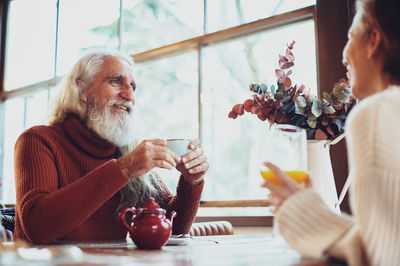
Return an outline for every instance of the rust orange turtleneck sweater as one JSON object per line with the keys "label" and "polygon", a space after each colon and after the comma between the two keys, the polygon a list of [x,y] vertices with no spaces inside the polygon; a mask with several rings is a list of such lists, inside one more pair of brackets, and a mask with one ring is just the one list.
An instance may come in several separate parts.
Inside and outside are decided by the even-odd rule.
{"label": "rust orange turtleneck sweater", "polygon": [[[118,151],[115,146],[97,137],[94,137],[76,116],[70,115],[62,124],[50,126],[36,126],[25,131],[16,142],[15,149],[16,219],[14,238],[18,240],[26,240],[33,243],[49,243],[57,241],[73,241],[122,239],[126,237],[127,231],[115,215],[116,209],[119,203],[119,190],[128,182],[128,178],[123,175],[116,162]],[[185,182],[181,176],[178,184],[176,197],[172,195],[164,184],[165,189],[156,200],[160,206],[169,212],[174,210],[178,213],[173,224],[173,234],[188,232],[197,212],[204,182],[197,186],[193,186]]]}

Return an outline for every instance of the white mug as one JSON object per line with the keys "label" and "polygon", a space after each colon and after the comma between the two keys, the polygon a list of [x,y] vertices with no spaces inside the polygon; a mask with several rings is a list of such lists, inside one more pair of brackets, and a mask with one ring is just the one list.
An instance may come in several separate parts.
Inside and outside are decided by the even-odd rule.
{"label": "white mug", "polygon": [[182,156],[191,151],[189,147],[191,140],[187,139],[167,139],[167,143],[166,147],[174,152],[180,156]]}

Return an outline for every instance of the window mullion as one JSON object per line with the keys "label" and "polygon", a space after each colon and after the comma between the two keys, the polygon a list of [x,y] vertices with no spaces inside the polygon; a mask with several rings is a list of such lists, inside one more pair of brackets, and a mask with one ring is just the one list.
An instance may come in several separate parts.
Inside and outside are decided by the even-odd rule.
{"label": "window mullion", "polygon": [[57,5],[56,12],[56,28],[55,45],[55,49],[54,54],[55,52],[54,61],[54,73],[53,77],[56,77],[57,75],[57,70],[58,52],[58,42],[59,22],[59,6],[60,0],[57,0],[57,2],[56,7]]}
{"label": "window mullion", "polygon": [[202,93],[202,47],[199,43],[198,48],[198,129],[199,131],[198,135],[200,140],[200,145],[202,145],[203,136],[202,132],[203,127],[202,110],[202,101],[201,97]]}

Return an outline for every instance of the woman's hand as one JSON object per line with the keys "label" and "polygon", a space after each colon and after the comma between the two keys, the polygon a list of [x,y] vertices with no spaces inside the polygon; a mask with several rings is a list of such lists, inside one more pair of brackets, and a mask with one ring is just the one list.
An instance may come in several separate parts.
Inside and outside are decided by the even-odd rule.
{"label": "woman's hand", "polygon": [[206,156],[204,155],[202,150],[199,146],[200,143],[198,139],[195,139],[190,142],[189,147],[192,151],[188,153],[181,157],[181,162],[176,167],[177,170],[181,172],[183,176],[185,181],[193,185],[197,185],[201,183],[205,174],[209,167]]}
{"label": "woman's hand", "polygon": [[[273,213],[277,212],[279,208],[286,199],[298,192],[304,189],[304,187],[300,186],[279,168],[275,165],[265,161],[264,165],[268,167],[272,171],[273,171],[280,180],[282,185],[276,185],[270,182],[266,181],[260,186],[269,189],[271,193],[268,195],[268,199],[273,206],[275,207],[272,211]],[[311,187],[311,181],[309,177],[305,182],[306,187]]]}

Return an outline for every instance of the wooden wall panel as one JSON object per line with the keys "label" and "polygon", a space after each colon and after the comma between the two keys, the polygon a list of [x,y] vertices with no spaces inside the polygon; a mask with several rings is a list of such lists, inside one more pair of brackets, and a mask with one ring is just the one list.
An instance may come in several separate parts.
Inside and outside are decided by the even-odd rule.
{"label": "wooden wall panel", "polygon": [[[331,91],[334,84],[341,78],[346,77],[346,70],[342,63],[342,51],[347,41],[347,32],[352,20],[354,0],[337,0],[333,1],[321,0],[317,0],[316,5],[316,15],[317,59],[318,86],[320,95],[325,91]],[[348,176],[347,151],[345,141],[343,140],[331,147],[331,155],[332,165],[336,183],[336,187],[339,195]],[[342,211],[350,213],[348,201],[348,195],[341,206]]]}

